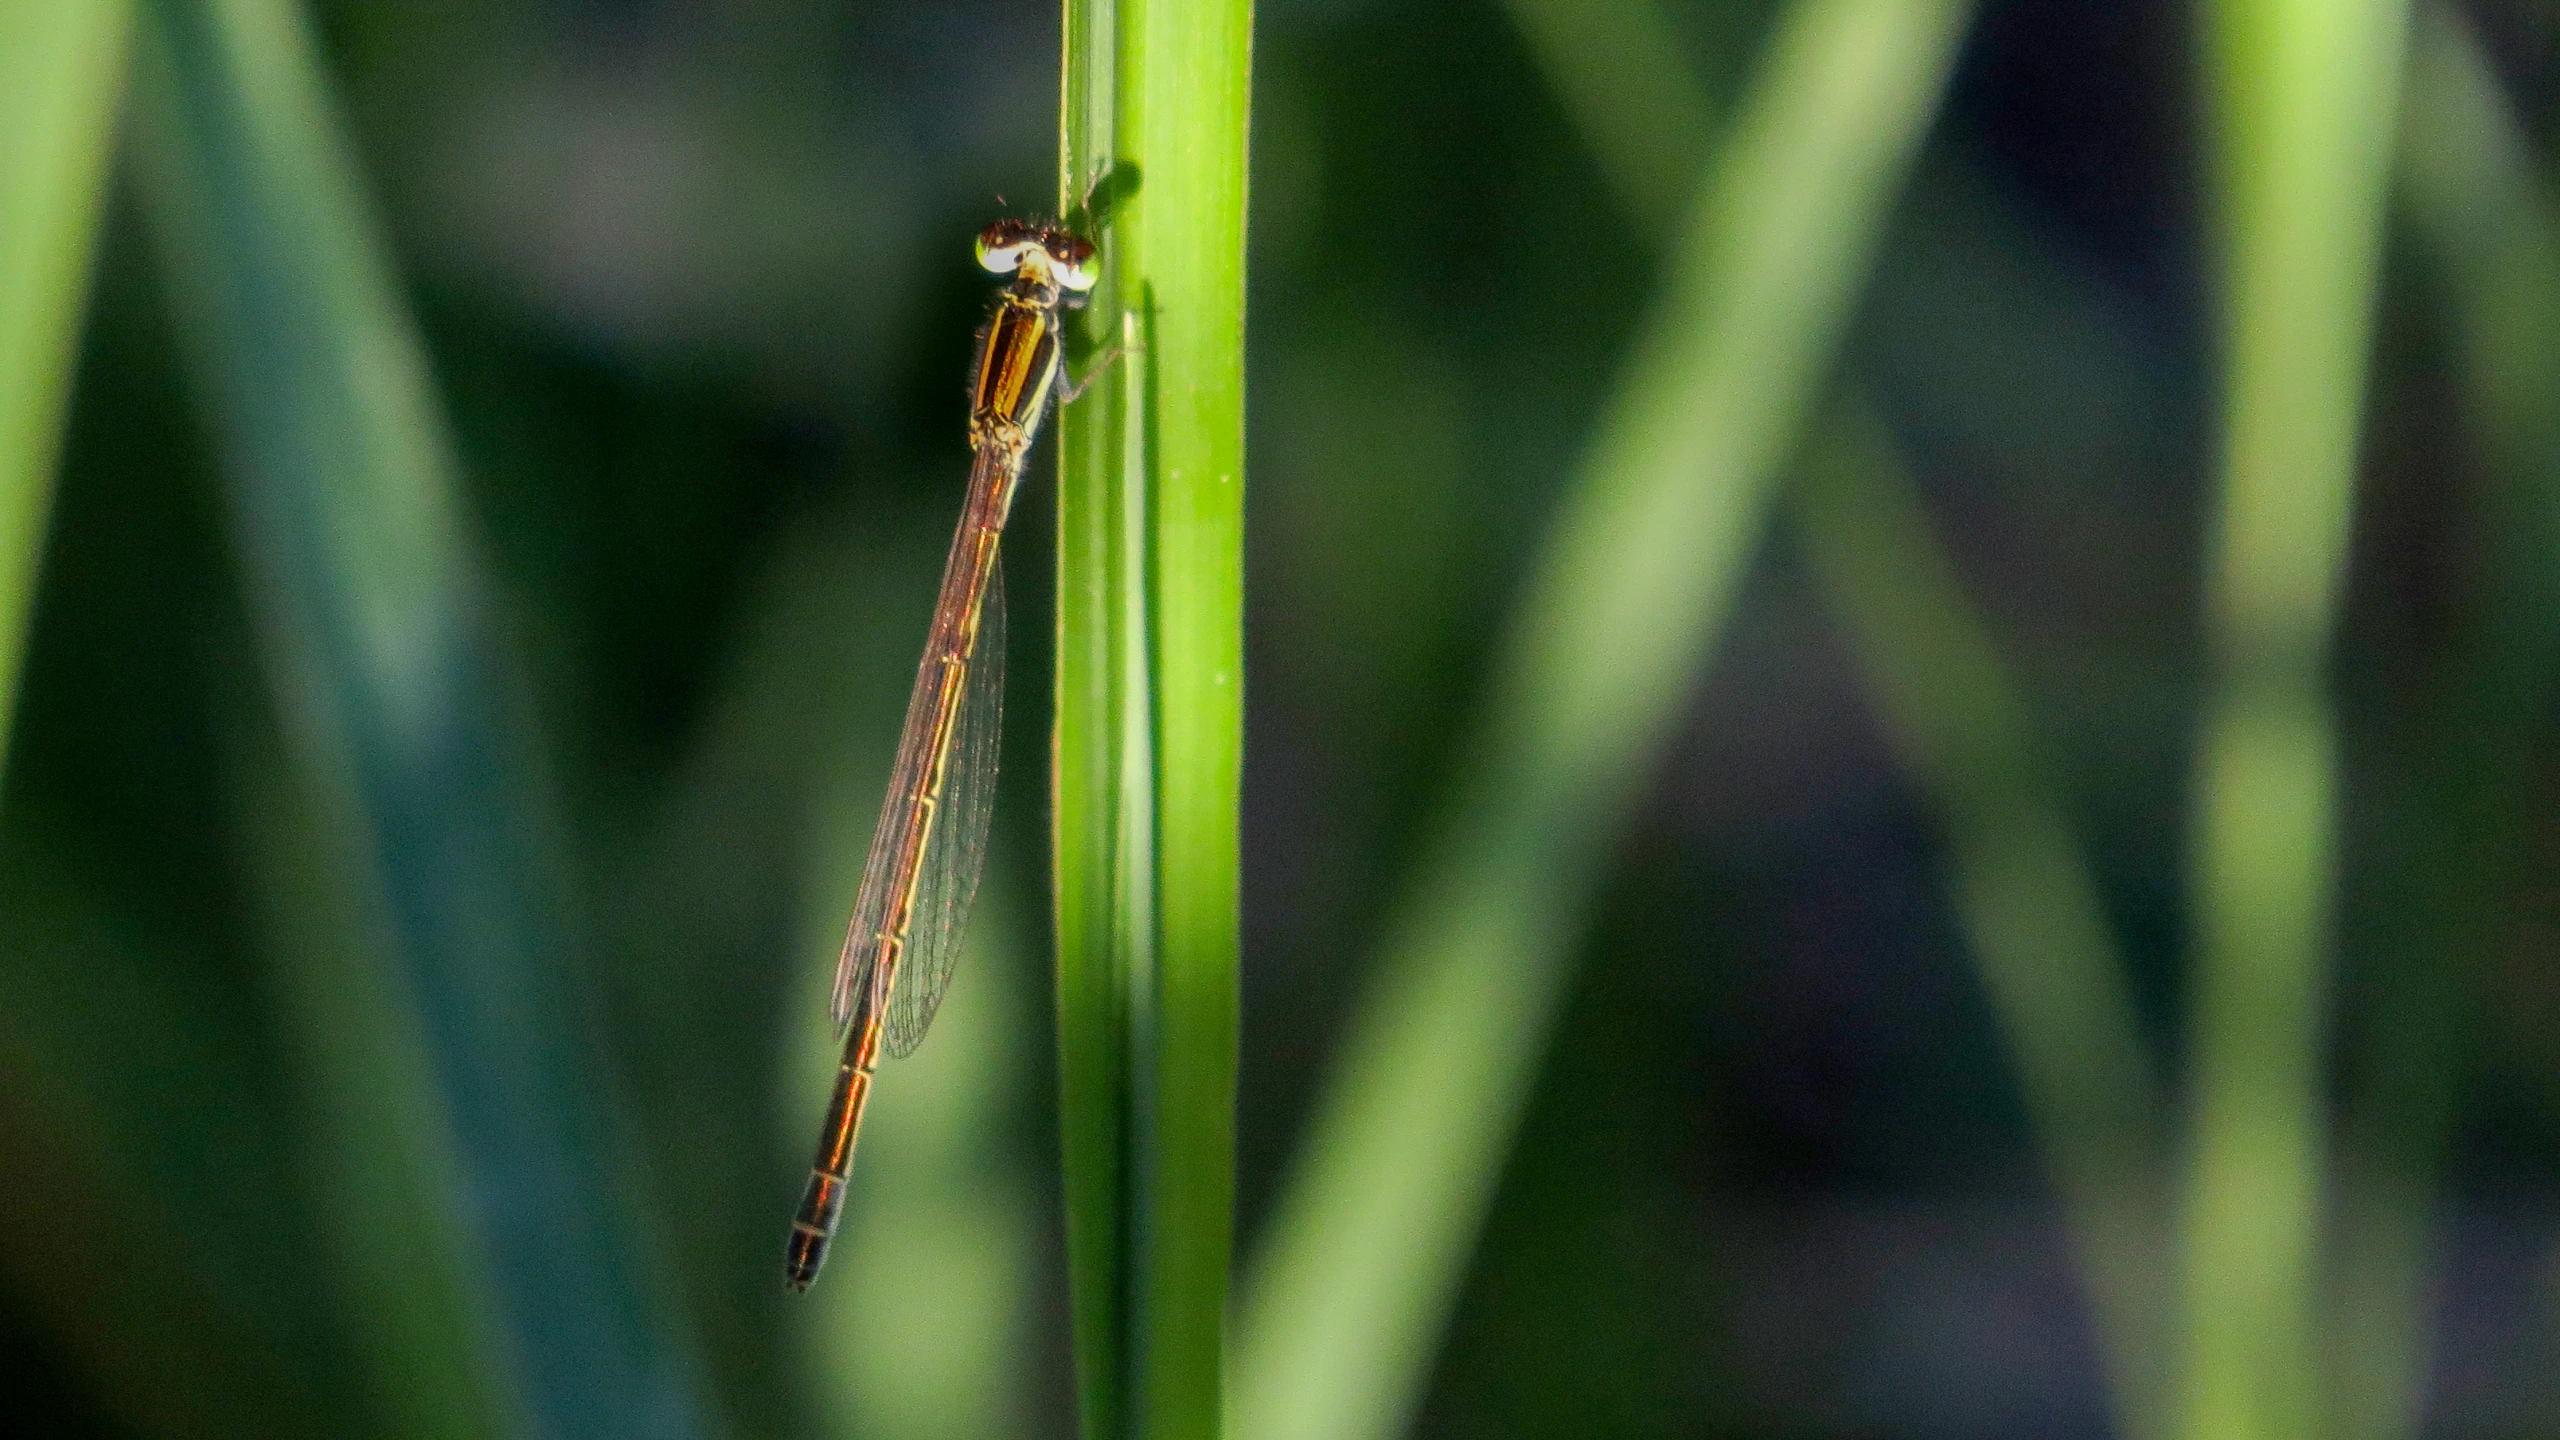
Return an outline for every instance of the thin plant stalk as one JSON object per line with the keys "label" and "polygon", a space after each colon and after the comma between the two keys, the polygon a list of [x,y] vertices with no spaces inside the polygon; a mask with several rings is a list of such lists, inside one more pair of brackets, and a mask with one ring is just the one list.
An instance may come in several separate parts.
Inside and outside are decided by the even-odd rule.
{"label": "thin plant stalk", "polygon": [[1060,208],[1097,233],[1104,273],[1087,311],[1093,334],[1080,359],[1103,368],[1062,420],[1055,819],[1062,1120],[1080,1414],[1085,1436],[1207,1436],[1220,1426],[1227,1283],[1232,1244],[1241,776],[1244,234],[1252,11],[1248,1],[1070,0],[1065,12]]}
{"label": "thin plant stalk", "polygon": [[2204,26],[2223,323],[2222,483],[2210,543],[2203,618],[2214,679],[2201,722],[2190,860],[2197,928],[2193,983],[2191,1148],[2183,1214],[2184,1345],[2177,1396],[2181,1433],[2196,1440],[2317,1434],[2316,1290],[2328,1132],[2322,1088],[2338,853],[2338,743],[2326,672],[2343,580],[2385,189],[2400,76],[2405,0],[2216,0]]}

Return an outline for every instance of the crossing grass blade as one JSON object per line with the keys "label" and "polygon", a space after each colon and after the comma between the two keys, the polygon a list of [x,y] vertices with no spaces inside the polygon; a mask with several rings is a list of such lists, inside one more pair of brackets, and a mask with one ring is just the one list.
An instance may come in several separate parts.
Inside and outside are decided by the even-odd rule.
{"label": "crossing grass blade", "polygon": [[119,95],[130,16],[129,0],[50,0],[0,9],[0,785],[4,785],[15,690],[35,594],[53,483]]}
{"label": "crossing grass blade", "polygon": [[[1790,497],[1812,576],[1837,618],[1897,757],[1929,797],[1945,830],[1954,904],[2018,1072],[2018,1084],[2084,1264],[2120,1429],[2130,1437],[2159,1434],[2159,1350],[2168,1333],[2149,1259],[2166,1231],[2165,1196],[2150,1193],[2167,1117],[2136,1026],[2123,960],[2036,740],[2025,703],[1875,421],[1855,402],[1838,407]],[[1555,0],[1511,0],[1510,7],[1638,235],[1650,235],[1677,210],[1662,137],[1699,130],[1708,103],[1652,7],[1638,3],[1590,11]]]}
{"label": "crossing grass blade", "polygon": [[2169,1332],[2155,1269],[2168,1211],[2155,1179],[2167,1132],[2167,1103],[2142,1049],[2126,968],[2024,700],[1933,535],[1932,522],[1872,416],[1843,407],[1791,491],[1789,510],[1815,580],[1839,622],[1869,698],[1898,759],[1932,804],[1945,837],[1951,899],[2018,1076],[2018,1087],[2084,1270],[2118,1428],[2129,1437],[2159,1435],[2158,1357]]}
{"label": "crossing grass blade", "polygon": [[2414,773],[2376,798],[2381,851],[2398,862],[2357,876],[2367,896],[2356,931],[2386,968],[2370,983],[2391,997],[2382,1017],[2348,1006],[2344,1047],[2361,1057],[2340,1144],[2341,1206],[2327,1308],[2326,1415],[2335,1434],[2362,1440],[2403,1440],[2423,1429],[2431,1354],[2429,1275],[2460,1077],[2481,1021],[2470,989],[2482,957],[2499,951],[2537,877],[2528,843],[2535,800],[2515,779],[2542,763],[2544,719],[2560,682],[2560,422],[2547,399],[2560,385],[2560,216],[2523,126],[2480,39],[2453,6],[2415,7],[2394,185],[2452,345],[2463,416],[2487,472],[2469,528],[2482,548],[2476,578],[2426,693],[2412,697]]}
{"label": "crossing grass blade", "polygon": [[1906,167],[1942,91],[1970,7],[1950,0],[1804,0],[1783,12],[1752,87],[1666,250],[1662,291],[1643,325],[1541,557],[1497,666],[1486,731],[1383,944],[1376,975],[1252,1271],[1242,1313],[1233,1425],[1250,1440],[1392,1436],[1412,1415],[1531,1078],[1602,858],[1712,645],[1761,522],[1771,482],[1823,373]]}
{"label": "crossing grass blade", "polygon": [[[2532,555],[2549,556],[2560,533],[2560,501],[2552,472],[2560,460],[2560,414],[2546,401],[2560,383],[2560,205],[2542,179],[2530,139],[2481,42],[2458,12],[2424,5],[2416,11],[2397,165],[2400,205],[2441,277],[2470,416],[2498,467],[2500,500],[2509,522],[2498,527]],[[2560,605],[2560,571],[2540,563],[2507,566],[2504,583],[2527,588],[2506,597],[2491,619],[2549,628]]]}

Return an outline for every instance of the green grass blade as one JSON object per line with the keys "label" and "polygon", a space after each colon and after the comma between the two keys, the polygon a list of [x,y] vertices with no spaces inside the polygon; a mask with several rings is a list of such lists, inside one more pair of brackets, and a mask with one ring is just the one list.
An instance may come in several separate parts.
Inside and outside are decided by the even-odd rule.
{"label": "green grass blade", "polygon": [[1250,1440],[1394,1435],[1413,1411],[1534,1069],[1601,858],[1715,636],[1764,510],[1770,482],[1830,355],[1910,156],[1934,109],[1970,7],[1948,0],[1805,0],[1784,15],[1744,106],[1668,252],[1664,291],[1644,325],[1527,593],[1496,673],[1488,732],[1385,942],[1377,989],[1362,1008],[1253,1274],[1242,1317],[1234,1424]]}
{"label": "green grass blade", "polygon": [[[381,944],[312,958],[360,965],[393,955],[427,1044],[437,1091],[386,1111],[447,1116],[462,1188],[432,1198],[458,1210],[472,1240],[472,1271],[457,1288],[482,1300],[512,1373],[488,1377],[542,1433],[687,1434],[698,1426],[691,1379],[648,1300],[624,1186],[610,1169],[600,1085],[568,987],[578,961],[534,740],[474,548],[437,399],[329,100],[306,19],[288,0],[148,0],[137,34],[137,136],[143,194],[194,373],[229,475],[235,533],[288,750],[325,817],[321,835],[344,844],[351,905]],[[355,993],[368,987],[313,984],[309,993]],[[397,1086],[404,1073],[388,1065],[369,1078]]]}
{"label": "green grass blade", "polygon": [[2401,67],[2402,0],[2222,0],[2209,8],[2206,35],[2224,313],[2223,479],[2206,584],[2205,626],[2216,678],[2203,715],[2191,860],[2198,933],[2193,983],[2193,1147],[2184,1211],[2185,1342],[2178,1401],[2182,1431],[2195,1438],[2304,1436],[2318,1431],[2314,1302],[2327,1139],[2321,1081],[2338,837],[2337,740],[2325,675],[2344,569],[2386,174]]}
{"label": "green grass blade", "polygon": [[[1052,814],[1061,1131],[1070,1291],[1080,1433],[1088,1440],[1113,1440],[1130,1432],[1133,1175],[1134,984],[1152,969],[1154,737],[1146,637],[1143,463],[1143,383],[1150,356],[1135,350],[1091,380],[1086,394],[1059,417],[1057,616]],[[1117,9],[1098,2],[1065,6],[1061,208],[1073,205],[1116,150]],[[1104,268],[1088,314],[1119,317],[1127,304],[1116,235],[1104,232]],[[1103,344],[1137,339],[1134,325],[1106,327]]]}
{"label": "green grass blade", "polygon": [[2130,1436],[2158,1435],[2158,1355],[2167,1335],[2156,1261],[2168,1213],[2152,1175],[2163,1150],[2166,1104],[2143,1051],[2123,961],[2023,699],[1963,591],[1951,560],[1936,544],[1931,520],[1872,417],[1859,414],[1837,423],[1792,491],[1790,508],[1812,572],[1833,609],[1896,756],[1929,798],[1945,830],[1953,903],[2011,1056],[2034,1133],[2085,1269],[2120,1432]]}
{"label": "green grass blade", "polygon": [[1699,149],[1714,130],[1714,109],[1704,88],[1693,75],[1658,0],[1506,0],[1505,7],[1610,185],[1615,198],[1649,241],[1674,232],[1696,180]]}
{"label": "green grass blade", "polygon": [[0,773],[5,771],[15,691],[29,625],[99,213],[130,19],[129,0],[51,0],[0,9]]}
{"label": "green grass blade", "polygon": [[2399,1440],[2421,1429],[2431,1341],[2427,1292],[2444,1161],[2466,1055],[2479,1028],[2465,985],[2514,932],[2517,898],[2533,886],[2533,788],[2515,780],[2542,763],[2548,705],[2560,682],[2560,421],[2548,399],[2560,390],[2560,213],[2539,172],[2540,162],[2479,38],[2453,6],[2414,8],[2395,184],[2452,340],[2463,412],[2489,473],[2468,529],[2482,550],[2477,576],[2424,694],[2409,697],[2405,749],[2417,759],[2399,793],[2382,793],[2379,851],[2399,861],[2367,880],[2356,935],[2391,967],[2367,984],[2388,988],[2386,1016],[2349,1015],[2355,1065],[2350,1127],[2339,1136],[2342,1209],[2328,1306],[2327,1413],[2332,1433],[2364,1440]]}
{"label": "green grass blade", "polygon": [[2443,273],[2468,413],[2502,475],[2500,533],[2521,552],[2499,577],[2512,588],[2484,619],[2500,627],[2493,642],[2519,646],[2509,633],[2519,627],[2546,633],[2560,614],[2560,568],[2546,563],[2560,543],[2560,412],[2548,402],[2560,389],[2560,208],[2541,179],[2538,157],[2478,38],[2457,12],[2433,4],[2417,9],[2398,157],[2399,192],[2418,239]]}
{"label": "green grass blade", "polygon": [[1061,206],[1072,210],[1107,172],[1104,277],[1091,306],[1105,341],[1132,349],[1062,421],[1056,814],[1062,1100],[1080,1407],[1087,1436],[1217,1434],[1232,1233],[1242,729],[1243,316],[1251,4],[1075,0],[1066,7]]}
{"label": "green grass blade", "polygon": [[[2144,1056],[2122,961],[2048,769],[2031,759],[2040,751],[2024,701],[1874,422],[1862,415],[1833,428],[1793,498],[1813,577],[1831,603],[1900,761],[1926,791],[1946,826],[1954,904],[2018,1072],[2020,1091],[2087,1272],[2119,1427],[2127,1435],[2158,1435],[2158,1349],[2167,1336],[2152,1256],[2166,1232],[2165,1196],[2149,1194],[2166,1116],[2158,1084]],[[1650,235],[1677,207],[1662,137],[1698,129],[1708,104],[1651,4],[1585,8],[1548,0],[1510,0],[1509,6],[1640,235]]]}
{"label": "green grass blade", "polygon": [[450,1198],[461,1189],[455,1140],[448,1130],[414,999],[391,966],[344,959],[380,953],[379,921],[357,900],[368,888],[347,870],[359,848],[288,759],[266,716],[242,715],[228,752],[262,943],[272,959],[272,992],[298,1081],[300,1135],[314,1218],[338,1312],[361,1320],[346,1333],[369,1431],[393,1438],[519,1435],[529,1429],[482,1305],[469,1228]]}

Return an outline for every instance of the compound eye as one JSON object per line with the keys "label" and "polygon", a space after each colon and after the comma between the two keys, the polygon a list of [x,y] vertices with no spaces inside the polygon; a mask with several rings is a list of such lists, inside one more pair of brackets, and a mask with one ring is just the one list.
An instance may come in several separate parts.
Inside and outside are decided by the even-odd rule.
{"label": "compound eye", "polygon": [[1047,237],[1044,243],[1059,283],[1063,288],[1080,292],[1092,290],[1098,279],[1098,268],[1095,264],[1096,246],[1082,238],[1060,232]]}
{"label": "compound eye", "polygon": [[984,269],[997,274],[1009,274],[1019,269],[1025,254],[1037,241],[1019,221],[996,221],[981,232],[976,241],[977,259]]}

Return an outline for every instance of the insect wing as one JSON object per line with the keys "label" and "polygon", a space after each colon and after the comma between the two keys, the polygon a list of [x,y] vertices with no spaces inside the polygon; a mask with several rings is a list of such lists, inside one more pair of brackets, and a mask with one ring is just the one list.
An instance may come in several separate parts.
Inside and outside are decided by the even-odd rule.
{"label": "insect wing", "polygon": [[933,1020],[954,973],[985,862],[998,769],[1006,653],[1006,616],[1001,557],[990,570],[975,644],[952,736],[942,795],[923,858],[907,951],[899,969],[887,1016],[886,1043],[891,1055],[904,1058],[916,1049]]}
{"label": "insect wing", "polygon": [[928,649],[912,694],[897,753],[838,964],[829,1009],[839,1039],[851,1022],[858,1002],[873,981],[893,896],[898,890],[902,843],[929,761],[929,739],[939,698],[938,669]]}
{"label": "insect wing", "polygon": [[[839,962],[831,998],[831,1016],[840,1039],[875,979],[896,902],[907,889],[915,860],[907,841],[921,804],[930,803],[937,821],[948,814],[948,802],[925,794],[934,757],[934,738],[942,724],[945,695],[939,640],[941,615],[920,660],[895,759]],[[964,561],[968,527],[965,517],[945,573],[946,589]],[[912,968],[921,910],[910,912],[903,970]],[[937,822],[928,836],[928,853],[945,826]],[[971,676],[964,674],[963,705]]]}

